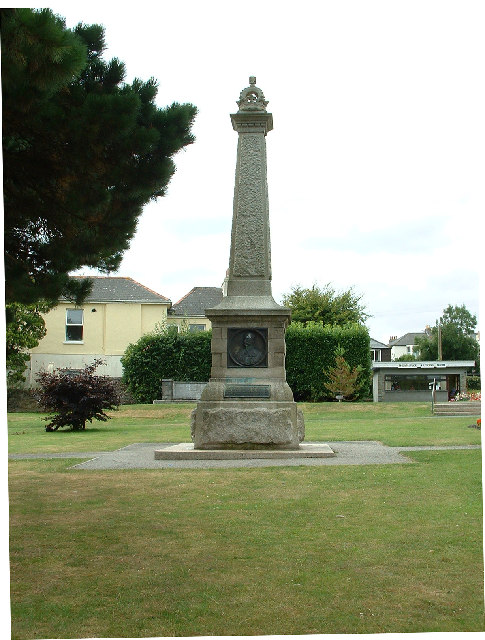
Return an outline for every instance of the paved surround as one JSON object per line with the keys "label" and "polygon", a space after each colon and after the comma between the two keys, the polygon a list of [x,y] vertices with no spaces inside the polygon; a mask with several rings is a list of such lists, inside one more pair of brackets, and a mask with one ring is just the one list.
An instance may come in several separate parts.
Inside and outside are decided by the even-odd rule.
{"label": "paved surround", "polygon": [[193,443],[183,443],[179,444],[167,446],[155,451],[155,460],[204,460],[267,459],[272,460],[276,459],[313,458],[324,458],[333,457],[337,454],[326,444],[320,443],[301,443],[297,449],[289,450],[260,448],[262,449],[211,449],[199,450],[195,449]]}
{"label": "paved surround", "polygon": [[404,464],[413,463],[413,460],[404,454],[408,451],[433,450],[449,450],[480,449],[480,445],[442,446],[424,446],[390,447],[376,441],[348,441],[344,442],[328,442],[329,447],[336,453],[335,457],[325,458],[291,458],[291,451],[287,458],[273,459],[201,460],[154,460],[154,450],[172,446],[177,443],[135,443],[114,451],[104,452],[90,452],[78,453],[74,452],[53,454],[44,453],[38,454],[10,454],[8,459],[75,458],[90,458],[84,462],[81,462],[70,468],[90,470],[129,469],[204,469],[248,467],[249,468],[279,466],[367,465],[376,464]]}

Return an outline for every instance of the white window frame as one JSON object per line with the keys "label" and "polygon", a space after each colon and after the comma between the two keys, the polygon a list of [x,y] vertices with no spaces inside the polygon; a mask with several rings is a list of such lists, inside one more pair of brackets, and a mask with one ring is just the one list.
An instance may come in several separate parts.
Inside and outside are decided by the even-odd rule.
{"label": "white window frame", "polygon": [[188,326],[188,331],[191,332],[196,332],[205,331],[207,326],[203,323],[190,323]]}
{"label": "white window frame", "polygon": [[[84,309],[70,308],[66,308],[65,327],[65,339],[64,344],[84,344]],[[82,336],[81,340],[70,340],[68,337],[68,327],[78,327],[81,326],[81,332]],[[76,311],[81,312],[81,323],[68,322],[69,311]]]}

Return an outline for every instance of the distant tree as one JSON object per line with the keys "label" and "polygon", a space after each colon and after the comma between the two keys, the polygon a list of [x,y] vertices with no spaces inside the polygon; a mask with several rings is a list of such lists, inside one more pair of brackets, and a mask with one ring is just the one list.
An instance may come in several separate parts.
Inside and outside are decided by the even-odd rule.
{"label": "distant tree", "polygon": [[442,316],[437,320],[435,326],[430,329],[429,335],[416,338],[416,345],[419,351],[419,360],[437,360],[439,356],[439,327],[441,327],[442,360],[479,360],[479,346],[473,334],[477,323],[476,317],[469,312],[464,305],[460,306],[449,305],[443,312]]}
{"label": "distant tree", "polygon": [[5,267],[7,302],[33,303],[41,299],[57,300],[73,283],[67,274],[83,266],[94,267],[107,272],[116,270],[135,231],[138,217],[146,203],[163,195],[175,168],[172,156],[194,140],[190,131],[196,112],[194,105],[175,103],[165,108],[156,107],[157,82],[153,79],[125,84],[125,65],[116,58],[106,63],[102,57],[105,46],[103,26],[79,24],[73,31],[66,28],[64,20],[47,9],[18,9],[1,9],[2,64]]}
{"label": "distant tree", "polygon": [[65,369],[58,369],[51,373],[43,371],[36,377],[40,385],[39,402],[43,409],[52,415],[44,419],[49,422],[46,426],[46,431],[55,431],[61,427],[68,426],[73,430],[84,430],[87,421],[92,422],[92,420],[106,421],[111,417],[104,412],[108,409],[116,409],[120,403],[120,395],[115,382],[112,378],[95,375],[95,371],[99,365],[104,364],[102,360],[96,359],[91,365],[87,365],[81,372],[73,374]]}
{"label": "distant tree", "polygon": [[330,368],[325,372],[326,378],[324,385],[330,392],[336,395],[341,395],[346,399],[352,399],[363,385],[363,381],[358,379],[363,369],[361,365],[351,368],[345,359],[344,354],[344,348],[338,347],[335,353],[335,366]]}
{"label": "distant tree", "polygon": [[6,305],[6,355],[7,383],[9,387],[14,387],[25,381],[24,371],[29,360],[28,350],[37,346],[46,333],[45,323],[42,314],[47,312],[53,306],[49,303],[40,301],[35,304],[27,305],[13,303]]}
{"label": "distant tree", "polygon": [[363,296],[355,294],[352,288],[342,292],[338,292],[328,283],[322,289],[315,284],[310,288],[303,288],[299,285],[292,288],[290,293],[283,295],[283,304],[292,311],[292,321],[299,322],[305,325],[310,322],[321,322],[325,325],[336,325],[341,326],[351,323],[357,323],[363,325],[370,316],[365,312],[365,308],[360,302]]}
{"label": "distant tree", "polygon": [[396,359],[395,361],[400,362],[407,362],[416,361],[417,359],[415,355],[410,353],[408,354],[404,354],[397,358]]}
{"label": "distant tree", "polygon": [[477,324],[477,320],[476,316],[471,314],[466,308],[465,305],[457,306],[448,305],[443,311],[443,315],[441,316],[439,321],[441,325],[453,324],[453,325],[466,336],[472,336],[475,330]]}

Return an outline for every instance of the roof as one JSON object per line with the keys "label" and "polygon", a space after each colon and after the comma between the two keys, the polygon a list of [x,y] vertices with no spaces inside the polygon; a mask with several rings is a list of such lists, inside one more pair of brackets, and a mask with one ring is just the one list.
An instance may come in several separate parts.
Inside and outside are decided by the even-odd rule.
{"label": "roof", "polygon": [[[93,281],[93,286],[90,294],[86,297],[85,301],[90,303],[113,302],[159,303],[170,304],[170,300],[164,296],[127,277],[95,276],[72,276],[78,278],[86,278]],[[60,299],[66,300],[64,297]]]}
{"label": "roof", "polygon": [[412,333],[407,333],[401,337],[395,340],[390,341],[389,344],[391,346],[400,346],[415,345],[415,337],[422,337],[426,336],[426,332],[414,332],[416,333],[410,332]]}
{"label": "roof", "polygon": [[372,349],[376,349],[389,348],[389,345],[387,345],[377,341],[372,338],[370,338],[370,348]]}
{"label": "roof", "polygon": [[168,310],[169,315],[185,317],[204,317],[206,309],[212,308],[220,303],[223,296],[221,287],[195,287]]}

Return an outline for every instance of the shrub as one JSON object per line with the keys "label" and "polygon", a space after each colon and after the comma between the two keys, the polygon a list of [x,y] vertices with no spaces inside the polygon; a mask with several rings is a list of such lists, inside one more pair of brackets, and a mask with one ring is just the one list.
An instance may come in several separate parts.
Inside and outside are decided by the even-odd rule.
{"label": "shrub", "polygon": [[211,331],[205,331],[193,333],[178,333],[176,327],[169,327],[143,336],[135,343],[128,346],[121,360],[123,367],[123,381],[129,388],[137,402],[151,402],[161,396],[162,379],[172,379],[180,381],[196,381],[203,382],[209,380],[211,364]]}
{"label": "shrub", "polygon": [[73,373],[66,369],[56,369],[52,373],[44,372],[39,373],[36,380],[40,383],[39,402],[44,410],[52,414],[43,420],[50,421],[46,426],[46,431],[53,431],[65,426],[70,426],[72,430],[85,430],[86,421],[92,422],[93,418],[100,421],[107,421],[109,417],[104,410],[117,408],[120,403],[120,398],[116,383],[111,378],[95,375],[95,370],[104,362],[98,359],[78,373]]}

